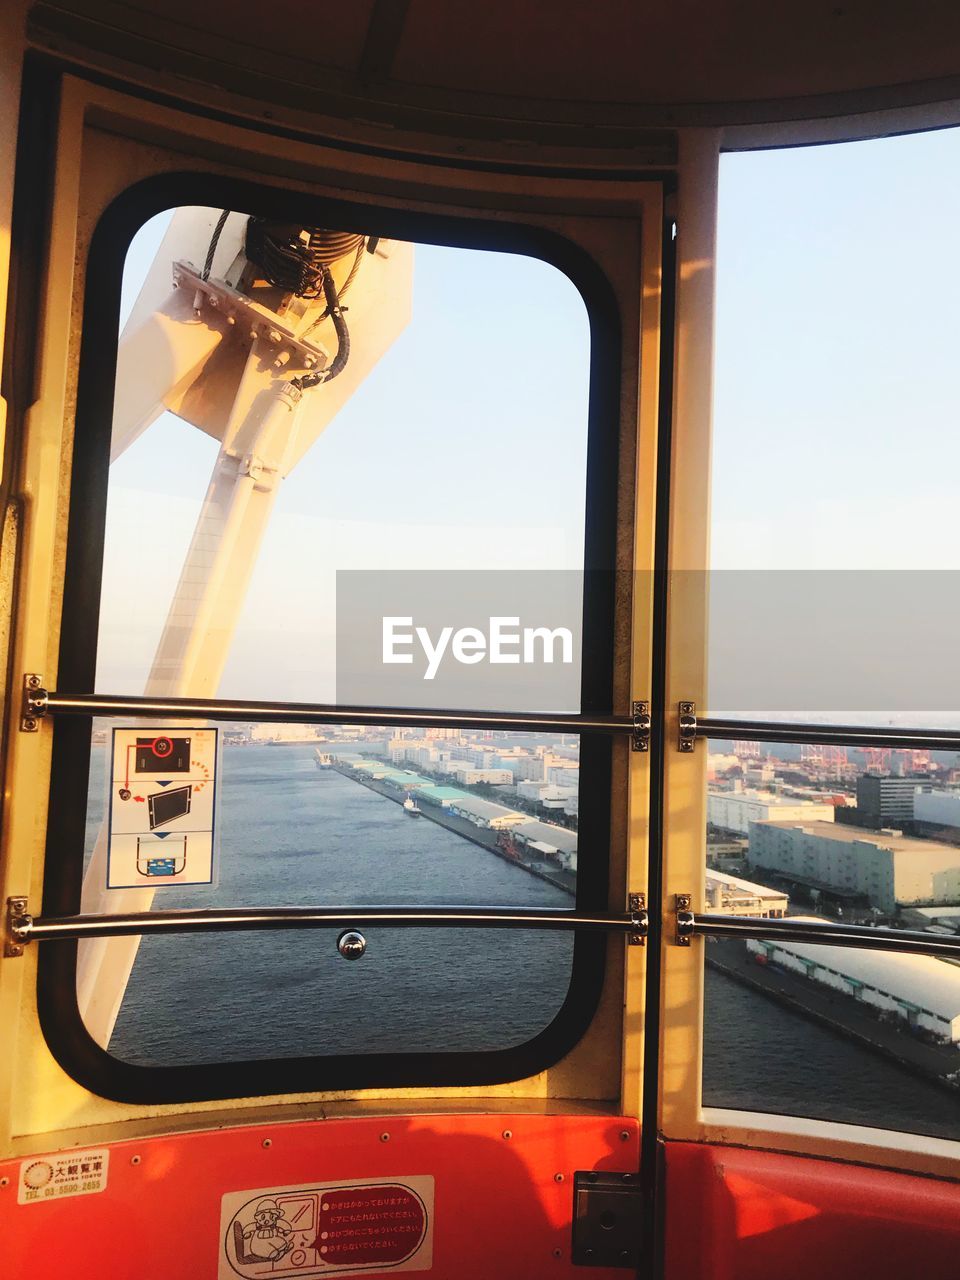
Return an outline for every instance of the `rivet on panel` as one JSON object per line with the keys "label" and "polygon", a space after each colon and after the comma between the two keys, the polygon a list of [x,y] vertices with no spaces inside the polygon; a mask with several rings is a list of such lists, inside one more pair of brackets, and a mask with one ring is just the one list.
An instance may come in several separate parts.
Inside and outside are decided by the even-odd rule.
{"label": "rivet on panel", "polygon": [[387,1132],[385,1132],[380,1134],[380,1142],[388,1142],[390,1139],[390,1134]]}
{"label": "rivet on panel", "polygon": [[130,1161],[131,1165],[136,1166],[141,1163],[141,1156],[137,1155],[132,1156]]}
{"label": "rivet on panel", "polygon": [[508,1129],[503,1131],[502,1135],[503,1139],[507,1140],[511,1139],[513,1135],[511,1130]]}
{"label": "rivet on panel", "polygon": [[619,1134],[620,1140],[624,1142],[629,1141],[631,1135],[629,1131],[625,1130],[621,1130]]}
{"label": "rivet on panel", "polygon": [[262,1147],[266,1149],[270,1148],[272,1145],[272,1141],[269,1137],[262,1140]]}
{"label": "rivet on panel", "polygon": [[561,1184],[564,1180],[564,1174],[561,1172],[559,1172],[554,1175],[554,1181]]}

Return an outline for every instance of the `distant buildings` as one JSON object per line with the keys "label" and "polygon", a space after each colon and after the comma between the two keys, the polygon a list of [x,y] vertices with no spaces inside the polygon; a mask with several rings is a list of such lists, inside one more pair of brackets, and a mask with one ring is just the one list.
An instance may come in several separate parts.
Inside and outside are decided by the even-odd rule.
{"label": "distant buildings", "polygon": [[786,915],[789,904],[788,894],[780,891],[708,868],[706,872],[705,911],[755,917],[780,918]]}
{"label": "distant buildings", "polygon": [[317,728],[313,725],[302,725],[281,723],[275,724],[255,724],[250,731],[250,740],[254,742],[296,742],[303,741],[312,742],[317,740]]}
{"label": "distant buildings", "polygon": [[[524,821],[528,816],[487,800],[462,793],[444,804],[448,812],[465,819],[479,827],[497,829],[513,826]],[[429,788],[424,794],[429,798]]]}
{"label": "distant buildings", "polygon": [[783,799],[768,792],[750,791],[718,792],[709,792],[707,804],[707,822],[710,827],[743,835],[748,835],[752,823],[774,819],[833,822],[835,809],[832,804]]}
{"label": "distant buildings", "polygon": [[493,768],[479,768],[464,764],[453,769],[453,775],[459,784],[466,786],[472,786],[481,784],[492,785],[504,785],[512,783],[514,775],[508,770]]}
{"label": "distant buildings", "polygon": [[955,791],[937,790],[927,787],[923,787],[915,793],[913,818],[917,824],[938,828],[960,828],[960,792]]}
{"label": "distant buildings", "polygon": [[752,824],[749,831],[748,865],[770,871],[798,884],[828,891],[841,898],[860,899],[891,915],[900,905],[960,902],[960,848],[885,831],[867,833],[856,828],[824,821],[766,821]]}
{"label": "distant buildings", "polygon": [[889,776],[863,775],[857,778],[857,793],[856,810],[847,812],[844,817],[861,825],[875,830],[909,824],[914,819],[914,796],[920,784],[916,779]]}

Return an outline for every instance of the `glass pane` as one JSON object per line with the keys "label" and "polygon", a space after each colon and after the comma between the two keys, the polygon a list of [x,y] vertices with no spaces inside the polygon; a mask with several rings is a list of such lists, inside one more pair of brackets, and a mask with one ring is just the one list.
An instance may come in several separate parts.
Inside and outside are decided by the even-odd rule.
{"label": "glass pane", "polygon": [[[706,911],[748,916],[793,917],[929,930],[932,938],[960,930],[960,757],[956,752],[879,752],[798,744],[759,744],[713,740],[709,743]],[[707,1106],[776,1112],[953,1137],[960,1132],[960,965],[943,959],[798,943],[723,940],[706,940],[703,1099]]]}
{"label": "glass pane", "polygon": [[[367,577],[385,598],[399,577],[400,614],[420,614],[460,593],[479,602],[487,641],[491,616],[523,614],[518,626],[558,625],[546,606],[560,594],[570,627],[578,633],[582,610],[590,340],[588,315],[578,290],[559,269],[529,256],[312,232],[328,258],[349,242],[329,269],[343,296],[350,354],[335,378],[312,387],[308,380],[335,366],[344,348],[321,297],[298,297],[269,285],[282,228],[268,224],[274,256],[253,263],[248,217],[231,212],[216,243],[209,280],[198,280],[220,211],[185,207],[147,223],[130,246],[125,268],[126,317],[120,337],[98,650],[97,689],[312,702],[336,702],[356,637],[349,631],[338,640],[338,588]],[[514,669],[485,662],[457,666],[483,676],[484,706],[519,709],[529,680],[501,688]],[[543,710],[579,707],[579,652],[550,667],[568,677]],[[423,644],[413,637],[420,705],[441,706],[436,675],[422,679]],[[414,617],[436,645],[441,624],[477,626],[478,617]],[[306,384],[293,410],[283,398],[283,386],[299,378]],[[439,674],[452,664],[453,636]]]}
{"label": "glass pane", "polygon": [[960,206],[960,131],[955,129],[848,144],[724,155],[721,159],[711,530],[710,706],[714,714],[960,728],[960,690],[954,675],[960,628],[960,527],[954,517],[960,461],[960,372],[953,341],[960,272],[955,243]]}
{"label": "glass pane", "polygon": [[[188,207],[146,224],[126,256],[95,687],[98,691],[387,706],[563,711],[580,709],[590,327],[574,285],[549,263],[512,254],[406,244]],[[97,911],[257,905],[432,904],[574,907],[577,895],[580,739],[554,734],[248,724],[207,727],[102,722],[93,732],[83,909]],[[343,1053],[506,1049],[532,1039],[556,1017],[572,982],[573,936],[488,930],[371,930],[359,963],[339,956],[336,930],[183,936],[80,946],[77,993],[90,1034],[122,1059],[151,1066]],[[583,757],[602,794],[603,750],[589,748]],[[203,779],[220,750],[212,818]]]}

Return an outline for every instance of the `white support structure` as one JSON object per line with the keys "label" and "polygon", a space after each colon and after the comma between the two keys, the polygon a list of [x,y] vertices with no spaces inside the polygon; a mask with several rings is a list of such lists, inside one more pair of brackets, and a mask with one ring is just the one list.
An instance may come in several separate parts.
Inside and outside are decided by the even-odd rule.
{"label": "white support structure", "polygon": [[[300,392],[289,383],[280,334],[267,324],[241,328],[219,309],[205,304],[197,316],[193,296],[183,289],[168,293],[173,257],[204,256],[216,211],[184,209],[174,218],[121,341],[113,435],[113,457],[119,456],[167,408],[222,441],[144,693],[157,696],[215,697],[282,479],[305,455],[409,321],[412,276],[412,245],[393,243],[387,254],[368,255],[350,290],[351,357],[337,380]],[[140,943],[137,937],[89,940],[79,944],[77,1000],[89,1034],[102,1046],[108,1045]],[[154,889],[106,890],[107,825],[103,825],[84,879],[81,911],[95,913],[151,910]],[[214,266],[235,259],[244,219],[230,215]],[[327,350],[337,350],[331,322],[326,319],[315,329]],[[165,271],[168,297],[158,298],[158,282]]]}

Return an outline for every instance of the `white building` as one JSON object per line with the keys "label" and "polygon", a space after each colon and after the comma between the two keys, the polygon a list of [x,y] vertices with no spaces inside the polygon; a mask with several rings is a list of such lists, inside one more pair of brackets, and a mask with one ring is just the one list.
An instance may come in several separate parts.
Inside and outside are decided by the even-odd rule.
{"label": "white building", "polygon": [[518,781],[527,780],[546,781],[546,766],[544,754],[540,753],[516,758],[515,775]]}
{"label": "white building", "polygon": [[554,763],[549,764],[546,770],[546,781],[551,784],[575,788],[578,784],[579,774],[579,763],[564,762],[560,764]]}
{"label": "white building", "polygon": [[563,786],[540,782],[526,781],[517,784],[517,794],[535,803],[552,803],[561,807],[565,801],[578,793],[578,787],[575,780],[571,785]]}
{"label": "white building", "polygon": [[481,768],[468,765],[462,765],[453,770],[453,775],[461,785],[475,785],[479,784],[500,785],[510,784],[513,780],[513,775],[509,770],[493,768]]}
{"label": "white building", "polygon": [[465,796],[461,798],[451,799],[446,807],[452,813],[469,821],[479,827],[495,829],[518,826],[531,821],[528,816],[499,804],[479,798]]}
{"label": "white building", "polygon": [[914,797],[914,806],[913,815],[915,820],[940,827],[953,827],[960,828],[960,792],[924,788],[917,791]]}
{"label": "white building", "polygon": [[784,799],[768,792],[746,790],[737,792],[710,791],[708,795],[707,812],[707,826],[744,835],[748,835],[751,823],[772,820],[796,820],[833,822],[835,809],[829,804]]}
{"label": "white building", "polygon": [[567,870],[576,870],[576,861],[578,842],[577,832],[552,824],[529,818],[512,830],[512,834],[518,845],[528,847],[532,852],[556,861]]}
{"label": "white building", "polygon": [[284,742],[317,741],[317,728],[313,725],[279,724],[256,724],[251,730],[250,737],[252,741],[277,743]]}
{"label": "white building", "polygon": [[889,831],[874,832],[833,822],[790,822],[774,821],[751,823],[747,859],[750,866],[774,871],[798,883],[861,896],[886,913],[893,913],[898,905],[960,902],[960,848]]}
{"label": "white building", "polygon": [[[748,939],[747,947],[752,953],[901,1019],[910,1026],[919,1026],[954,1044],[960,1043],[960,967],[929,956],[890,953],[802,942]],[[808,921],[815,917],[796,917]]]}
{"label": "white building", "polygon": [[786,915],[789,903],[788,895],[784,892],[711,869],[706,870],[705,911],[736,915],[753,916],[769,918],[780,918]]}

